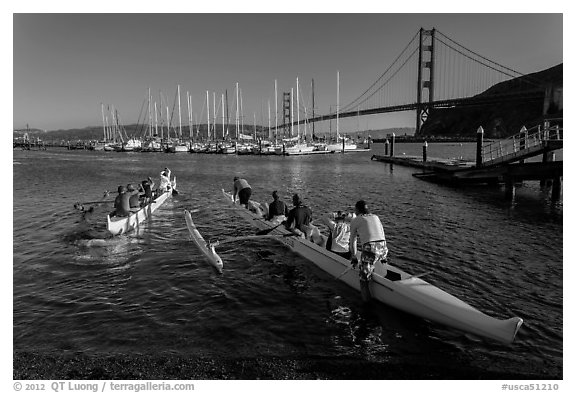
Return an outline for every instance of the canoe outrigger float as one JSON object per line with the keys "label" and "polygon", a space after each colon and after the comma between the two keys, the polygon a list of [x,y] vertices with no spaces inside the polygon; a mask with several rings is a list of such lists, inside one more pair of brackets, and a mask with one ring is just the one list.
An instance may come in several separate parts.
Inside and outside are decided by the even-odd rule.
{"label": "canoe outrigger float", "polygon": [[214,247],[218,244],[214,242],[214,244],[206,242],[197,229],[192,219],[191,213],[187,210],[185,210],[185,217],[188,229],[190,233],[191,238],[196,244],[207,258],[211,264],[216,268],[219,273],[222,273],[223,266],[223,262],[216,252]]}
{"label": "canoe outrigger float", "polygon": [[172,186],[170,189],[159,196],[150,203],[126,217],[119,217],[107,215],[107,230],[113,235],[117,235],[125,233],[137,228],[151,216],[172,194],[176,187],[176,178],[174,175],[174,180],[171,182]]}
{"label": "canoe outrigger float", "polygon": [[[377,264],[370,282],[369,286],[372,297],[382,303],[419,317],[470,333],[506,343],[512,343],[523,322],[521,318],[517,317],[501,320],[487,315],[457,298],[419,278],[424,275],[411,275],[392,265]],[[358,271],[351,269],[349,261],[310,241],[299,237],[290,237],[284,235],[291,233],[282,226],[270,231],[270,235],[278,235],[276,239],[323,270],[360,292]],[[276,226],[274,222],[267,221],[258,215],[240,205],[234,203],[230,194],[222,190],[223,196],[237,214],[260,229],[270,229]]]}

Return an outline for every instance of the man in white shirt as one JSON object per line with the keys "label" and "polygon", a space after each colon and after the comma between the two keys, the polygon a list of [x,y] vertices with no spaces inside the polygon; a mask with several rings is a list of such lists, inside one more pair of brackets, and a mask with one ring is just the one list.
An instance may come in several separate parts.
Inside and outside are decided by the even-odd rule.
{"label": "man in white shirt", "polygon": [[[351,254],[351,264],[355,267],[360,262],[360,271],[359,269],[361,291],[363,300],[368,301],[371,297],[368,284],[371,279],[376,262],[385,263],[388,251],[383,227],[379,217],[369,212],[366,202],[360,199],[355,206],[356,218],[353,219],[351,223],[349,247]],[[360,240],[360,248],[361,252],[360,261],[356,257],[357,245],[357,240],[358,236]]]}

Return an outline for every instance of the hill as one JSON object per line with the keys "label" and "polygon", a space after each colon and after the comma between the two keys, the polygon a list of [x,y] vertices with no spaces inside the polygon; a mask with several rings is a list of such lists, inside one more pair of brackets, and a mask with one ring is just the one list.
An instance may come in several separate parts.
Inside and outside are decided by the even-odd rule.
{"label": "hill", "polygon": [[[79,141],[101,140],[103,137],[103,130],[101,126],[99,127],[87,127],[79,129],[74,129],[49,131],[34,129],[14,130],[13,138],[21,138],[27,133],[30,138],[34,139],[39,138],[44,141],[58,142],[63,141]],[[369,136],[373,139],[379,139],[384,138],[388,135],[394,133],[399,136],[402,135],[414,135],[415,128],[405,127],[403,128],[393,128],[387,129],[369,130],[347,133],[346,135],[356,139],[358,136],[363,139]],[[133,124],[124,126],[127,136],[143,136],[145,132],[145,126]],[[202,123],[199,127],[199,133],[200,137],[206,138],[207,134],[207,125]],[[244,130],[245,134],[252,135],[254,128],[252,125],[245,125]],[[182,126],[182,135],[187,139],[190,134],[188,126]],[[257,135],[267,134],[266,129],[260,126],[256,126]],[[217,136],[221,138],[221,124],[217,124]],[[235,135],[235,125],[230,125],[229,129],[229,133]],[[196,135],[196,125],[193,128],[193,135]],[[322,137],[326,134],[318,133],[317,137]],[[171,130],[170,135],[175,136],[174,130]],[[164,129],[164,136],[166,136],[166,129]]]}
{"label": "hill", "polygon": [[432,110],[427,120],[423,125],[418,136],[423,137],[427,136],[468,137],[474,136],[478,128],[482,125],[486,138],[504,138],[518,133],[522,126],[530,127],[541,123],[545,117],[563,117],[562,104],[563,65],[561,64],[549,69],[496,84],[476,97],[486,97],[495,95],[525,92],[541,92],[543,96],[547,93],[553,92],[554,97],[553,102],[544,115],[544,102],[507,102],[484,106],[470,107],[439,108]]}

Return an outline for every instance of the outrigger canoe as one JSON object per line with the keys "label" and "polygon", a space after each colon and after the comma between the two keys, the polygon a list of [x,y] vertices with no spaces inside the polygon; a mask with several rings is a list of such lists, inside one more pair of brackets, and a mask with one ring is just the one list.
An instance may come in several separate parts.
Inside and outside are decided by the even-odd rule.
{"label": "outrigger canoe", "polygon": [[198,247],[202,252],[208,259],[210,263],[214,266],[219,273],[222,273],[223,267],[223,263],[221,259],[215,250],[215,244],[212,244],[205,241],[198,230],[192,219],[191,213],[187,210],[185,210],[185,216],[187,227],[189,231],[191,238]]}
{"label": "outrigger canoe", "polygon": [[[369,286],[372,297],[384,304],[425,319],[469,333],[507,343],[512,343],[523,321],[520,317],[514,317],[503,320],[489,316],[454,296],[423,280],[417,275],[411,275],[390,264],[377,264]],[[281,226],[270,232],[271,235],[278,234],[277,239],[298,254],[307,259],[323,270],[360,292],[358,271],[351,269],[349,261],[310,241],[299,237],[284,236],[290,232]],[[237,214],[260,229],[273,229],[275,225],[242,206],[234,203],[230,194],[222,190],[223,196]]]}
{"label": "outrigger canoe", "polygon": [[127,217],[119,217],[107,215],[107,230],[113,235],[118,235],[126,233],[139,227],[144,222],[172,195],[172,191],[176,188],[176,178],[174,177],[171,188],[159,196],[150,203],[135,212],[134,212]]}

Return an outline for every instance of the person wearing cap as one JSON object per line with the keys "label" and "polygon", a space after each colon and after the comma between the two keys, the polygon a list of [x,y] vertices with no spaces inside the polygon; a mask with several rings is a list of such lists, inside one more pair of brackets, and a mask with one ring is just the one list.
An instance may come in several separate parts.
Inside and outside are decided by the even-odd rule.
{"label": "person wearing cap", "polygon": [[158,189],[159,193],[161,194],[169,190],[172,186],[170,179],[171,173],[170,169],[166,168],[164,168],[164,169],[160,174],[160,183]]}
{"label": "person wearing cap", "polygon": [[312,228],[310,224],[312,219],[312,212],[310,208],[304,205],[299,195],[298,194],[294,194],[292,199],[294,208],[289,211],[287,219],[285,223],[286,229],[290,230],[297,235],[302,237],[309,238]]}
{"label": "person wearing cap", "polygon": [[[351,255],[351,263],[354,267],[360,263],[360,269],[359,269],[361,293],[364,301],[368,301],[371,297],[368,284],[372,277],[376,262],[386,263],[386,258],[388,251],[383,226],[378,216],[369,212],[367,204],[364,200],[359,200],[355,205],[355,210],[357,217],[352,220],[349,244],[349,248]],[[359,238],[361,254],[359,262],[356,256],[357,242],[357,238]]]}
{"label": "person wearing cap", "polygon": [[267,219],[269,221],[281,216],[288,217],[288,207],[284,202],[280,200],[277,191],[272,192],[273,201],[268,208],[268,214]]}
{"label": "person wearing cap", "polygon": [[349,248],[350,230],[350,223],[353,217],[353,214],[348,214],[339,210],[337,213],[330,213],[321,217],[321,221],[329,228],[330,232],[326,245],[327,249],[341,256],[346,259],[350,259],[351,255]]}
{"label": "person wearing cap", "polygon": [[248,208],[248,203],[251,196],[251,187],[245,179],[235,176],[234,178],[234,182],[233,201],[236,202],[237,196],[240,204]]}
{"label": "person wearing cap", "polygon": [[118,186],[118,195],[115,199],[114,203],[115,215],[121,217],[127,217],[130,213],[129,195],[125,192],[127,191],[125,186]]}

